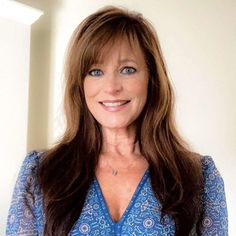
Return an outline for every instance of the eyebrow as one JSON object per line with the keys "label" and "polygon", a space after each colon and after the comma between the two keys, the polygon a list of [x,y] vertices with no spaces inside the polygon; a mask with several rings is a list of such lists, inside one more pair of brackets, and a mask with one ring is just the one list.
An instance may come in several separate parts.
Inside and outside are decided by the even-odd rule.
{"label": "eyebrow", "polygon": [[[129,58],[126,58],[118,61],[119,64],[123,64],[128,62],[132,62],[136,64],[137,65],[138,65],[137,61],[133,59]],[[103,59],[102,61],[95,61],[95,63],[93,63],[93,66],[100,66],[104,64],[105,63]]]}
{"label": "eyebrow", "polygon": [[125,59],[119,60],[120,65],[121,64],[129,62],[134,62],[132,63],[138,64],[136,60],[127,58],[128,59]]}

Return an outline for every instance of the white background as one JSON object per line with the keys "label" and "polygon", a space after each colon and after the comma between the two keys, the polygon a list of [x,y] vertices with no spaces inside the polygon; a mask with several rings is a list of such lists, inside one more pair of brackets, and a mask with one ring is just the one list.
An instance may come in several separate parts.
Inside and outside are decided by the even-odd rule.
{"label": "white background", "polygon": [[[111,1],[93,0],[56,0],[46,1],[20,0],[24,3],[44,11],[44,15],[32,26],[31,35],[31,47],[27,38],[27,29],[21,28],[22,36],[14,37],[13,33],[4,20],[0,20],[0,86],[0,106],[1,110],[0,123],[1,132],[0,141],[1,148],[0,169],[0,192],[1,196],[0,229],[0,235],[4,234],[4,225],[12,189],[21,163],[25,155],[24,150],[40,149],[52,145],[63,130],[62,101],[64,55],[69,38],[73,30],[82,19],[102,6],[114,4],[127,7],[140,12],[153,23],[158,33],[170,76],[176,93],[176,116],[179,129],[195,151],[212,156],[225,182],[229,216],[229,236],[236,235],[235,217],[236,213],[236,189],[235,185],[236,149],[236,60],[236,0],[177,1],[165,0],[122,0]],[[18,77],[26,78],[29,72],[27,68],[27,47],[30,51],[30,75],[29,88]],[[16,45],[13,53],[11,46],[1,54],[4,48],[2,35],[10,35],[7,39],[8,44]],[[23,72],[8,68],[10,63],[15,68],[22,68]],[[14,126],[16,117],[19,125]],[[26,51],[21,55],[22,47]],[[11,90],[17,85],[17,90]]]}

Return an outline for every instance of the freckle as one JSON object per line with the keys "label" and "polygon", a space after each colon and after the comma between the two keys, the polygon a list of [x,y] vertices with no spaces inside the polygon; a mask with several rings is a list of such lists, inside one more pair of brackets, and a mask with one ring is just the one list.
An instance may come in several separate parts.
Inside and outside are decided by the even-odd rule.
{"label": "freckle", "polygon": [[131,188],[127,188],[127,192],[130,193],[131,192]]}

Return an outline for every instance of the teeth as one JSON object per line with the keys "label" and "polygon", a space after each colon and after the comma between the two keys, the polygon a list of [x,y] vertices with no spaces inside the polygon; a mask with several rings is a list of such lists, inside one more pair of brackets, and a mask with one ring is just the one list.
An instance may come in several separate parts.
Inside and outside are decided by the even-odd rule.
{"label": "teeth", "polygon": [[102,104],[106,106],[110,106],[114,107],[122,105],[128,102],[126,101],[124,102],[102,102]]}

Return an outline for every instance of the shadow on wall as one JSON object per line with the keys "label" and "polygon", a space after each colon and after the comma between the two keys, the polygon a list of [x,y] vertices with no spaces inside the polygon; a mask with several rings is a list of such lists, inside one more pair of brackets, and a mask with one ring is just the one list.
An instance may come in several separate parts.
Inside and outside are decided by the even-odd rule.
{"label": "shadow on wall", "polygon": [[51,74],[51,66],[53,62],[51,61],[52,33],[52,23],[56,10],[61,6],[62,0],[39,0],[35,1],[31,0],[17,0],[17,1],[32,7],[42,10],[44,14],[38,21],[31,26],[31,35],[30,58],[30,69],[29,92],[29,101],[28,122],[27,151],[36,149],[38,150],[47,148],[48,144],[48,123],[50,100],[51,95],[50,92],[50,86],[52,77]]}

